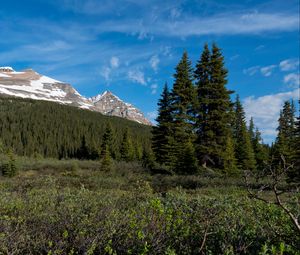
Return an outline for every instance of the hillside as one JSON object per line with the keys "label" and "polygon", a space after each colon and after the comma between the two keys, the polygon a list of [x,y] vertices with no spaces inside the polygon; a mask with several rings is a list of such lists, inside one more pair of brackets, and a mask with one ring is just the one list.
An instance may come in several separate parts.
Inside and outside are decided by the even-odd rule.
{"label": "hillside", "polygon": [[107,124],[111,123],[115,138],[114,145],[116,153],[115,157],[118,158],[122,137],[127,127],[135,150],[135,157],[140,158],[144,149],[150,148],[151,127],[127,120],[123,118],[109,116],[105,116],[100,113],[51,102],[27,99],[8,97],[0,97],[0,138],[5,148],[13,148],[18,155],[23,155],[27,156],[40,155],[45,157],[64,158],[81,157],[78,153],[83,149],[87,151],[85,158],[96,158],[102,143],[102,137]]}
{"label": "hillside", "polygon": [[10,96],[55,102],[61,104],[75,106],[82,109],[88,109],[92,111],[96,111],[109,116],[116,116],[132,120],[145,125],[152,125],[150,121],[146,118],[142,112],[131,104],[123,101],[108,90],[89,99],[80,94],[72,85],[43,75],[31,69],[20,71],[16,71],[10,67],[0,67],[0,95]]}

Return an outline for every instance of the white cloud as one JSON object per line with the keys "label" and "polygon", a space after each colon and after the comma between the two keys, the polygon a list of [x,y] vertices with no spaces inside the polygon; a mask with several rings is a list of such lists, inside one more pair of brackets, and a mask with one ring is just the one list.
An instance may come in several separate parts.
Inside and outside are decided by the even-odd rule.
{"label": "white cloud", "polygon": [[104,67],[103,69],[102,67],[101,73],[100,73],[103,78],[107,81],[111,80],[110,79],[111,69],[108,67]]}
{"label": "white cloud", "polygon": [[247,75],[252,76],[258,72],[260,68],[260,66],[254,66],[243,70],[243,73]]}
{"label": "white cloud", "polygon": [[144,73],[139,70],[130,70],[127,75],[128,75],[129,80],[133,81],[134,82],[138,83],[142,85],[146,85],[145,77]]}
{"label": "white cloud", "polygon": [[111,68],[118,68],[120,63],[118,62],[120,62],[118,57],[113,56],[112,58],[111,56],[110,62]]}
{"label": "white cloud", "polygon": [[155,119],[156,119],[158,114],[157,111],[150,111],[152,112],[148,112],[147,115],[148,119],[153,123],[156,123]]}
{"label": "white cloud", "polygon": [[260,69],[260,70],[263,76],[267,77],[271,76],[271,75],[273,71],[276,67],[276,65],[271,65],[263,67]]}
{"label": "white cloud", "polygon": [[256,12],[254,13],[227,12],[221,14],[204,17],[194,15],[181,17],[181,19],[175,22],[160,16],[154,20],[150,17],[144,17],[142,23],[137,19],[127,19],[126,22],[105,21],[97,25],[98,32],[117,32],[129,34],[135,34],[141,38],[147,37],[151,34],[169,37],[171,36],[183,38],[189,36],[211,35],[215,34],[222,35],[255,34],[278,31],[293,31],[298,29],[299,21],[299,16],[295,14],[271,13]]}
{"label": "white cloud", "polygon": [[159,62],[160,62],[160,60],[157,55],[153,55],[155,56],[152,56],[149,62],[151,66],[154,71],[157,71]]}
{"label": "white cloud", "polygon": [[300,74],[298,73],[291,73],[289,74],[284,76],[284,83],[288,85],[288,86],[292,88],[296,88],[300,86]]}
{"label": "white cloud", "polygon": [[254,117],[254,121],[258,128],[259,128],[266,143],[270,143],[274,140],[276,133],[276,129],[278,125],[277,121],[278,121],[280,111],[282,107],[284,101],[291,99],[299,99],[299,89],[287,92],[268,95],[255,98],[254,96],[248,97],[243,100],[243,102],[248,122],[251,117]]}
{"label": "white cloud", "polygon": [[299,60],[297,59],[287,59],[282,61],[281,61],[279,65],[279,66],[282,72],[283,71],[292,71],[297,69],[299,65]]}
{"label": "white cloud", "polygon": [[151,87],[151,94],[156,94],[157,92],[158,85],[156,84],[152,84]]}

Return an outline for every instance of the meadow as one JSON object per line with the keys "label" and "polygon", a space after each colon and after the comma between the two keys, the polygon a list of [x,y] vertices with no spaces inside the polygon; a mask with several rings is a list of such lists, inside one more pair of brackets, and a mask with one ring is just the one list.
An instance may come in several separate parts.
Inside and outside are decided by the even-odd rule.
{"label": "meadow", "polygon": [[[62,160],[18,157],[16,161],[19,170],[17,176],[11,178],[0,176],[0,254],[162,254],[300,254],[300,236],[287,214],[280,207],[251,198],[242,177],[238,178],[204,175],[187,176],[152,174],[137,163],[114,162],[112,171],[102,171],[100,161]],[[283,198],[293,212],[299,212],[299,193],[288,194]],[[269,180],[257,181],[251,178],[250,189],[255,190]],[[266,191],[263,195],[265,199],[272,201],[272,191]],[[281,190],[289,186],[285,183],[281,183]]]}

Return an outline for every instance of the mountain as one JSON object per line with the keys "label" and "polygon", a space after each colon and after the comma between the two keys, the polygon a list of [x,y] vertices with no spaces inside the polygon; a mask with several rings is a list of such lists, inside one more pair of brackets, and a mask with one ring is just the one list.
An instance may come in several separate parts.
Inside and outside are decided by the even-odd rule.
{"label": "mountain", "polygon": [[19,72],[10,67],[0,67],[0,94],[18,97],[57,102],[57,103],[70,105],[99,112],[106,115],[122,117],[146,125],[151,125],[150,121],[146,119],[142,112],[130,104],[123,101],[109,91],[105,91],[104,93],[89,99],[79,94],[70,84],[56,80],[38,73],[31,69],[29,69]]}
{"label": "mountain", "polygon": [[144,117],[143,113],[132,105],[128,103],[123,102],[122,100],[113,94],[109,91],[105,91],[104,93],[96,96],[89,99],[93,104],[95,108],[94,110],[98,111],[106,115],[123,117],[127,119],[136,121],[142,124],[151,125],[151,122]]}

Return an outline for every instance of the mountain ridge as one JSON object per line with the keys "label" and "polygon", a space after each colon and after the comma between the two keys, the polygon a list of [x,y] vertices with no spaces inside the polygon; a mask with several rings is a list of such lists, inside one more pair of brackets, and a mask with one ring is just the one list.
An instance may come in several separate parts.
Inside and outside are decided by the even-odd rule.
{"label": "mountain ridge", "polygon": [[32,69],[27,69],[20,72],[15,71],[12,67],[7,66],[3,67],[0,67],[0,94],[25,98],[30,98],[36,100],[41,100],[50,101],[63,104],[71,105],[80,108],[99,112],[105,115],[122,117],[146,125],[152,125],[152,124],[139,109],[130,104],[125,102],[108,90],[93,97],[88,98],[81,95],[71,84],[54,79],[36,72]]}

